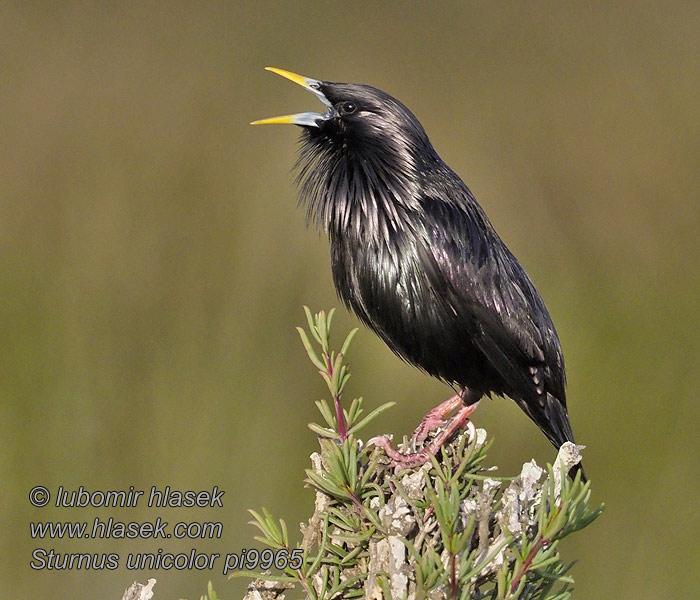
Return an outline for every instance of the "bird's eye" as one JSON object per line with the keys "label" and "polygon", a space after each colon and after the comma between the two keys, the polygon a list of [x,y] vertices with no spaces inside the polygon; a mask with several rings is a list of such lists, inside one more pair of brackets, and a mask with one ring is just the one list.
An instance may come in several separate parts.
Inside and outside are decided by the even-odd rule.
{"label": "bird's eye", "polygon": [[352,102],[348,101],[344,102],[340,105],[340,112],[344,115],[348,115],[354,113],[357,109],[357,105]]}

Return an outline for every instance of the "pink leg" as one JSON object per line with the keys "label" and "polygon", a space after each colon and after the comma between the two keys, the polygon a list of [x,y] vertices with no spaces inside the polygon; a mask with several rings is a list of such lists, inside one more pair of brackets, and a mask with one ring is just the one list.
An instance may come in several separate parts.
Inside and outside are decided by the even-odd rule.
{"label": "pink leg", "polygon": [[413,433],[413,439],[419,442],[423,442],[427,437],[429,432],[433,429],[444,426],[447,422],[445,420],[446,415],[459,407],[462,403],[461,394],[455,394],[447,400],[443,402],[428,412]]}
{"label": "pink leg", "polygon": [[[401,468],[407,468],[419,465],[429,461],[431,455],[435,455],[446,441],[459,429],[465,425],[468,420],[469,415],[475,410],[479,403],[478,401],[470,405],[462,405],[458,411],[446,424],[444,428],[427,447],[416,453],[402,454],[392,447],[390,440],[387,436],[379,436],[370,440],[368,444],[372,443],[383,448],[387,455],[391,458],[394,465]],[[436,410],[444,405],[440,405]],[[445,403],[450,402],[452,398]]]}

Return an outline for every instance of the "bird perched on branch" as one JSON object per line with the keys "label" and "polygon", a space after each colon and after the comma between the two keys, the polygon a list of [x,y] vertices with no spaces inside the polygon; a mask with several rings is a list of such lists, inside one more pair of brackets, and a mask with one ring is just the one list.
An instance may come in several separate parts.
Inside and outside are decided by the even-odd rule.
{"label": "bird perched on branch", "polygon": [[[430,431],[439,427],[439,433],[417,453],[401,454],[383,437],[375,439],[399,466],[425,463],[456,430],[463,426],[483,395],[509,395],[557,447],[574,439],[566,408],[564,360],[558,336],[544,303],[526,272],[495,231],[485,213],[463,181],[441,160],[417,118],[400,101],[371,86],[315,80],[276,68],[269,69],[314,93],[326,107],[324,114],[308,112],[256,121],[252,124],[292,123],[301,127],[301,150],[297,165],[300,202],[306,206],[308,216],[329,234],[333,277],[340,299],[402,359],[451,385],[457,393],[428,413],[413,435],[416,442],[426,441]],[[342,410],[337,406],[338,419],[342,429]]]}

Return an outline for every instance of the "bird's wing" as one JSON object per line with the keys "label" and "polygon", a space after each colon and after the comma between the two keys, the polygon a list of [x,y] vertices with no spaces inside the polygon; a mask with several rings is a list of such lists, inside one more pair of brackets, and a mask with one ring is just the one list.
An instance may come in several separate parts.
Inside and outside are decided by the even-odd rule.
{"label": "bird's wing", "polygon": [[565,404],[563,359],[554,327],[542,300],[526,273],[495,232],[479,205],[470,206],[469,210],[427,197],[421,205],[425,212],[425,246],[419,250],[422,266],[438,297],[442,298],[456,314],[475,344],[494,368],[515,391],[537,393],[538,380],[546,382],[548,390]]}

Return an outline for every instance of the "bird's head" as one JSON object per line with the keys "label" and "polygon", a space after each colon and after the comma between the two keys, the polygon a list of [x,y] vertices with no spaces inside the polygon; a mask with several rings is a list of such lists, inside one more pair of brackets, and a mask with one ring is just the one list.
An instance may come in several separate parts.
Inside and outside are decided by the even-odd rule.
{"label": "bird's head", "polygon": [[357,208],[373,221],[378,217],[387,216],[389,225],[397,226],[401,212],[417,206],[416,188],[424,173],[428,172],[432,162],[439,160],[420,122],[403,104],[388,94],[372,86],[316,80],[269,66],[267,69],[295,82],[313,93],[326,107],[325,113],[305,112],[255,121],[251,124],[294,124],[302,127],[302,148],[298,165],[302,201],[307,205],[310,214],[329,229],[347,227]]}
{"label": "bird's head", "polygon": [[393,147],[398,152],[400,144],[406,145],[409,151],[413,145],[422,151],[429,141],[421,124],[406,106],[388,94],[372,86],[316,80],[268,66],[267,69],[295,82],[316,95],[326,107],[325,113],[306,112],[255,121],[251,124],[295,124],[305,128],[311,136],[327,137],[345,146],[349,145],[358,151],[367,145]]}

